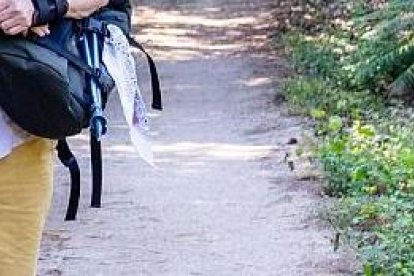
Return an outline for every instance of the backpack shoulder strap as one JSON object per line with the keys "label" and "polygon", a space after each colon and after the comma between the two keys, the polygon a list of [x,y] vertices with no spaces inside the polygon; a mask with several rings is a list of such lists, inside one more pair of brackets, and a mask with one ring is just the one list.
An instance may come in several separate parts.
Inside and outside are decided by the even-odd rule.
{"label": "backpack shoulder strap", "polygon": [[[77,161],[68,144],[66,139],[58,140],[56,148],[58,153],[58,157],[62,164],[69,169],[71,186],[69,200],[65,220],[70,221],[76,220],[76,217],[79,205],[80,195],[80,169]],[[101,142],[94,137],[91,137],[90,143],[91,153],[92,181],[91,208],[101,208],[102,183],[102,161]]]}
{"label": "backpack shoulder strap", "polygon": [[58,141],[56,148],[58,153],[58,157],[63,164],[68,168],[70,172],[71,182],[71,186],[69,202],[68,206],[65,220],[71,221],[76,219],[76,216],[79,204],[80,192],[80,169],[77,161],[74,155],[71,151],[67,142],[65,138]]}
{"label": "backpack shoulder strap", "polygon": [[48,40],[34,40],[33,42],[38,45],[48,49],[52,51],[58,55],[64,58],[70,63],[77,68],[93,78],[101,88],[104,91],[109,92],[114,85],[113,79],[105,71],[99,70],[95,70],[90,66],[82,59],[69,51],[60,45],[52,41]]}
{"label": "backpack shoulder strap", "polygon": [[66,59],[72,64],[89,75],[93,77],[99,77],[97,73],[87,64],[79,57],[73,54],[60,45],[49,40],[33,40],[34,43],[45,48],[50,50],[62,57]]}

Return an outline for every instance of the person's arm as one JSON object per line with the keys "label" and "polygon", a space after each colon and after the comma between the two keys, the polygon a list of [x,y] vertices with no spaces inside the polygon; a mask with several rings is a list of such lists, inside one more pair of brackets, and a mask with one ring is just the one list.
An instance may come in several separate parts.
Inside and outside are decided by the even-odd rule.
{"label": "person's arm", "polygon": [[[95,11],[108,4],[108,0],[67,0],[67,5],[61,5],[66,2],[63,0],[59,3],[59,8],[57,6],[52,6],[52,13],[45,17],[39,19],[38,2],[39,1],[50,3],[46,0],[0,0],[0,28],[5,34],[14,35],[27,32],[32,26],[46,25],[48,21],[47,18],[54,19],[59,16],[63,15],[70,18],[74,18],[78,19],[86,17],[93,13]],[[45,26],[40,27],[34,27],[33,30],[40,35],[44,35],[48,34],[48,28]],[[63,8],[67,9],[64,14],[59,14]]]}
{"label": "person's arm", "polygon": [[107,5],[109,1],[110,0],[68,0],[69,7],[65,17],[79,19],[87,17],[99,9]]}
{"label": "person's arm", "polygon": [[[97,10],[107,5],[109,0],[68,0],[68,10],[64,17],[71,18],[80,19],[88,16]],[[37,35],[41,37],[48,35],[50,32],[48,25],[36,27],[29,28],[33,32]]]}

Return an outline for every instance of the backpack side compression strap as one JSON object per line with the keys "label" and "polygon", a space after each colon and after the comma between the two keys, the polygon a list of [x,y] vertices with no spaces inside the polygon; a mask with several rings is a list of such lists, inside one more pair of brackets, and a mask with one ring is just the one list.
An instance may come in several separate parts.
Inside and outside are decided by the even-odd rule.
{"label": "backpack side compression strap", "polygon": [[92,178],[92,186],[91,203],[91,207],[96,208],[101,208],[102,186],[102,158],[101,141],[98,141],[95,136],[91,135],[90,142],[91,156]]}
{"label": "backpack side compression strap", "polygon": [[152,106],[153,109],[162,110],[162,98],[159,80],[159,78],[156,66],[154,61],[151,56],[147,53],[143,46],[130,36],[127,36],[130,45],[138,49],[143,53],[145,54],[147,58],[150,71],[152,86],[153,97]]}
{"label": "backpack side compression strap", "polygon": [[61,162],[70,170],[71,184],[71,188],[69,202],[68,206],[65,220],[71,221],[76,219],[76,216],[78,208],[80,195],[80,171],[78,163],[75,157],[71,151],[67,142],[64,138],[63,140],[59,140],[56,148],[58,152],[58,156]]}

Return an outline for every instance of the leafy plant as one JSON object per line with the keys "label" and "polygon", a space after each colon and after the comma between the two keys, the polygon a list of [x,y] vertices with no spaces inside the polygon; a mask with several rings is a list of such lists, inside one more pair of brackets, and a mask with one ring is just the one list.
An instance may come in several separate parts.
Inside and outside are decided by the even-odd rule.
{"label": "leafy plant", "polygon": [[413,92],[414,86],[414,35],[413,31],[414,23],[414,5],[412,1],[404,0],[390,0],[385,8],[367,15],[358,20],[359,25],[365,32],[359,43],[362,48],[366,48],[366,55],[362,55],[356,66],[356,77],[361,84],[366,85],[370,83],[377,83],[383,80],[385,85],[388,86],[393,94],[407,94]]}

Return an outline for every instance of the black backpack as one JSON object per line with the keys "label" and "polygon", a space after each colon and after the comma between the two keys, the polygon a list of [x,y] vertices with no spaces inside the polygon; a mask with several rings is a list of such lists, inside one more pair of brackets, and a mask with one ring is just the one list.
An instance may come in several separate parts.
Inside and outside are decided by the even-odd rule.
{"label": "black backpack", "polygon": [[[122,29],[129,39],[130,43],[141,50],[147,56],[150,69],[153,93],[153,99],[152,108],[162,110],[161,97],[158,76],[154,61],[145,51],[142,46],[129,36],[130,26],[131,5],[129,1],[119,0],[114,1],[88,18],[80,21],[60,19],[49,24],[51,32],[48,36],[42,38],[34,37],[0,36],[0,105],[10,118],[26,131],[37,136],[58,140],[57,149],[59,158],[65,166],[69,167],[71,178],[71,187],[69,203],[66,215],[66,220],[75,220],[80,196],[80,169],[75,157],[70,150],[65,138],[80,133],[83,129],[91,126],[91,121],[97,108],[104,108],[109,94],[114,89],[114,82],[102,62],[95,68],[86,62],[86,55],[80,51],[79,44],[84,43],[84,38],[91,34],[97,38],[99,51],[101,55],[104,38],[108,35],[107,24],[115,24]],[[91,134],[91,157],[93,182],[91,207],[101,207],[102,177],[102,159],[100,139]],[[88,87],[91,82],[95,83],[99,88],[102,107],[96,107]]]}

